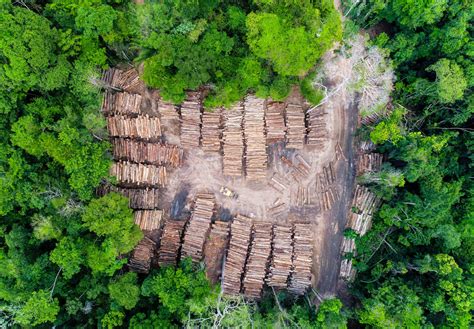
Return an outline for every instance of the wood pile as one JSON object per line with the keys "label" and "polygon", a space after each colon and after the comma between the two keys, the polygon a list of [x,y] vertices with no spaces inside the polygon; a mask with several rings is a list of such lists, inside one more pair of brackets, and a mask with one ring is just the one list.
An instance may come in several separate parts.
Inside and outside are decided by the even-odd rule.
{"label": "wood pile", "polygon": [[316,175],[316,179],[315,182],[316,186],[316,190],[320,195],[320,205],[322,210],[327,211],[331,209],[340,196],[336,186],[335,187],[336,177],[335,164],[332,160],[330,163],[322,168],[322,172]]}
{"label": "wood pile", "polygon": [[247,258],[250,240],[252,225],[252,220],[249,218],[242,215],[238,215],[231,225],[231,236],[224,268],[222,287],[224,293],[231,295],[235,295],[240,293],[242,276]]}
{"label": "wood pile", "polygon": [[271,206],[267,208],[267,215],[272,218],[278,218],[288,213],[289,207],[286,203],[282,201],[278,198]]}
{"label": "wood pile", "polygon": [[166,167],[142,164],[138,164],[124,161],[114,162],[111,167],[110,174],[117,177],[117,180],[121,183],[129,184],[139,186],[164,187],[167,183],[167,176]]}
{"label": "wood pile", "polygon": [[133,94],[125,92],[121,93],[113,93],[109,91],[105,91],[104,98],[102,106],[102,110],[105,115],[119,115],[136,116],[140,114],[141,110],[142,96],[138,94]]}
{"label": "wood pile", "polygon": [[369,114],[363,117],[361,117],[361,124],[363,125],[367,125],[372,126],[386,118],[388,113],[385,113],[381,114],[374,112],[376,113]]}
{"label": "wood pile", "polygon": [[126,91],[132,93],[142,93],[146,90],[146,86],[144,84],[140,79],[137,69],[132,68],[126,71],[114,68],[112,68],[104,72],[102,79],[106,87],[111,88],[117,89],[122,91]]}
{"label": "wood pile", "polygon": [[204,111],[202,117],[202,149],[206,152],[220,152],[221,146],[222,119],[222,109],[214,109],[212,112]]}
{"label": "wood pile", "polygon": [[230,227],[229,222],[219,221],[215,221],[212,225],[209,235],[209,237],[205,244],[204,251],[204,261],[206,269],[206,274],[209,280],[214,284],[219,282],[222,272],[225,251],[227,247],[229,239],[229,233]]}
{"label": "wood pile", "polygon": [[182,236],[184,229],[185,224],[186,226],[186,221],[168,220],[164,224],[162,236],[161,234],[160,247],[158,253],[158,263],[160,267],[169,266],[176,266],[180,249]]}
{"label": "wood pile", "polygon": [[159,203],[160,199],[159,194],[159,190],[154,188],[138,189],[124,188],[112,187],[110,190],[121,194],[129,199],[129,207],[132,209],[154,209],[159,207]]}
{"label": "wood pile", "polygon": [[284,116],[284,112],[285,104],[282,102],[271,102],[267,104],[267,108],[265,112],[266,136],[267,145],[281,141],[285,140],[286,133],[286,129]]}
{"label": "wood pile", "polygon": [[308,118],[309,123],[307,137],[307,143],[312,146],[320,150],[324,148],[329,138],[329,133],[326,126],[326,119],[327,121],[325,110],[322,108],[317,108],[309,112],[309,120]]}
{"label": "wood pile", "polygon": [[287,129],[286,140],[287,142],[286,147],[296,149],[302,149],[304,145],[306,131],[305,122],[305,116],[304,111],[302,106],[297,104],[288,104],[286,108],[286,121]]}
{"label": "wood pile", "polygon": [[292,240],[293,230],[291,226],[287,225],[276,224],[273,228],[272,255],[269,272],[266,281],[267,285],[278,290],[287,288],[288,280],[292,268],[293,244]]}
{"label": "wood pile", "polygon": [[364,153],[368,153],[372,152],[376,149],[376,145],[370,140],[366,141],[363,141],[359,143],[359,147],[360,151]]}
{"label": "wood pile", "polygon": [[258,180],[265,179],[268,159],[266,149],[265,129],[264,124],[264,99],[260,99],[253,96],[247,96],[245,103],[245,113],[243,122],[244,130],[244,138],[246,146],[245,151],[245,168],[248,180]]}
{"label": "wood pile", "polygon": [[150,231],[155,230],[160,228],[161,223],[163,216],[163,210],[158,210],[136,210],[134,213],[134,219],[135,223],[139,226],[142,231]]}
{"label": "wood pile", "polygon": [[185,148],[192,148],[199,147],[200,143],[201,135],[201,109],[202,111],[201,94],[198,92],[188,92],[186,100],[181,104],[181,145]]}
{"label": "wood pile", "polygon": [[312,277],[311,273],[313,252],[313,243],[312,230],[308,227],[309,223],[294,223],[293,254],[293,263],[292,272],[289,281],[288,290],[292,293],[298,295],[303,295],[310,286]]}
{"label": "wood pile", "polygon": [[224,116],[223,145],[223,172],[225,176],[236,177],[242,176],[242,165],[244,153],[244,147],[242,127],[243,107],[241,103],[239,103],[231,108],[231,109],[224,112]]}
{"label": "wood pile", "polygon": [[332,208],[334,204],[339,198],[339,194],[337,190],[333,185],[326,190],[320,193],[320,206],[323,211],[328,211]]}
{"label": "wood pile", "polygon": [[311,186],[298,184],[294,197],[294,203],[298,206],[302,207],[303,206],[312,204],[315,197],[313,193],[313,190]]}
{"label": "wood pile", "polygon": [[119,115],[107,117],[107,124],[110,137],[126,137],[143,139],[147,140],[152,139],[159,139],[161,136],[161,128],[160,119],[157,117],[150,117],[147,115],[140,115],[137,117],[128,117]]}
{"label": "wood pile", "polygon": [[129,260],[128,266],[130,270],[135,272],[142,273],[148,273],[150,269],[151,262],[154,252],[156,246],[154,241],[149,238],[145,236],[138,244],[133,251]]}
{"label": "wood pile", "polygon": [[292,161],[284,156],[281,156],[281,161],[290,168],[290,174],[296,181],[300,182],[308,178],[311,170],[311,166],[300,154],[296,154],[295,159],[295,161]]}
{"label": "wood pile", "polygon": [[349,222],[349,226],[357,232],[361,236],[365,234],[370,227],[373,214],[375,210],[380,204],[380,198],[371,192],[365,186],[357,185],[354,196],[352,206],[356,211],[351,213]]}
{"label": "wood pile", "polygon": [[[351,212],[347,226],[355,231],[361,236],[365,235],[371,225],[373,213],[380,203],[380,199],[371,192],[365,187],[357,184],[353,199],[352,206],[353,211]],[[341,262],[340,273],[340,277],[346,280],[352,280],[355,276],[356,272],[352,265],[352,259],[343,259]],[[341,252],[344,256],[349,253],[355,254],[355,240],[348,238],[344,238],[341,247]]]}
{"label": "wood pile", "polygon": [[264,284],[268,263],[271,251],[272,233],[272,224],[268,223],[255,223],[253,229],[253,237],[250,251],[243,280],[243,292],[246,297],[254,299],[260,298]]}
{"label": "wood pile", "polygon": [[198,262],[202,260],[203,254],[203,250],[206,239],[207,239],[211,224],[211,219],[213,215],[215,204],[215,200],[213,194],[199,194],[196,198],[194,206],[184,238],[181,253],[181,258],[191,257],[194,262]]}
{"label": "wood pile", "polygon": [[114,158],[117,160],[126,160],[139,163],[147,163],[155,165],[167,166],[175,168],[181,166],[183,155],[183,149],[175,145],[159,143],[153,143],[121,138],[116,138],[112,140]]}
{"label": "wood pile", "polygon": [[167,102],[164,101],[160,99],[158,102],[158,111],[162,120],[165,121],[179,120],[179,114],[177,108],[174,104]]}
{"label": "wood pile", "polygon": [[371,153],[367,154],[361,153],[363,154],[359,154],[358,153],[356,169],[357,167],[357,176],[370,172],[375,172],[380,171],[382,166],[383,160],[383,155],[378,153]]}
{"label": "wood pile", "polygon": [[284,193],[289,188],[290,184],[290,183],[287,178],[277,173],[274,173],[268,184],[280,193]]}

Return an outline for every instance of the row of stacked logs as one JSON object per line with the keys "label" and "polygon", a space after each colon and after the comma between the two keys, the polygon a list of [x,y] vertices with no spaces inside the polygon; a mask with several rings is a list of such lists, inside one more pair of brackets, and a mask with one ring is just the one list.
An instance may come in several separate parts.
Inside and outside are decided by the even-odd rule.
{"label": "row of stacked logs", "polygon": [[223,273],[222,286],[224,293],[231,295],[242,293],[249,298],[256,299],[260,298],[265,283],[274,289],[287,289],[292,293],[296,295],[304,294],[311,285],[312,277],[311,273],[313,249],[312,230],[308,228],[309,223],[296,223],[292,225],[283,225],[259,222],[252,224],[252,219],[239,215],[231,225],[231,236]]}
{"label": "row of stacked logs", "polygon": [[137,187],[164,187],[167,183],[167,172],[165,166],[157,166],[138,163],[134,163],[123,161],[113,163],[110,170],[110,174],[116,177],[120,183],[128,185],[133,185]]}
{"label": "row of stacked logs", "polygon": [[224,112],[225,120],[223,134],[223,174],[230,177],[241,177],[243,169],[242,161],[244,154],[244,146],[242,126],[243,112],[243,105],[239,103],[228,110]]}
{"label": "row of stacked logs", "polygon": [[159,140],[161,136],[161,128],[160,119],[157,117],[151,117],[147,115],[140,115],[136,117],[129,117],[121,115],[107,116],[107,125],[110,137],[133,138],[147,140]]}
{"label": "row of stacked logs", "polygon": [[219,153],[221,150],[221,141],[222,113],[222,109],[220,108],[209,111],[204,111],[202,115],[202,140],[201,142],[203,151],[208,152],[212,152]]}
{"label": "row of stacked logs", "polygon": [[243,124],[244,131],[245,151],[245,169],[247,178],[251,180],[260,180],[266,178],[267,160],[264,118],[264,104],[266,100],[252,96],[248,96],[245,101],[245,108]]}
{"label": "row of stacked logs", "polygon": [[175,168],[181,165],[183,157],[183,150],[179,147],[175,145],[156,143],[151,143],[129,139],[121,138],[116,138],[112,140],[114,158],[118,160],[126,160],[138,163],[146,163],[161,166],[169,166]]}
{"label": "row of stacked logs", "polygon": [[185,101],[181,105],[180,112],[181,110],[181,145],[185,148],[194,148],[199,147],[201,138],[202,110],[202,94],[199,92],[188,92]]}
{"label": "row of stacked logs", "polygon": [[[357,184],[353,199],[350,216],[348,222],[347,227],[352,229],[360,236],[364,236],[370,227],[373,214],[375,210],[379,205],[381,200],[367,188]],[[355,275],[355,269],[352,268],[352,259],[343,259],[341,263],[340,277],[346,280],[352,280]],[[355,253],[355,244],[353,238],[344,237],[341,247],[341,251],[344,256],[349,253]]]}
{"label": "row of stacked logs", "polygon": [[326,127],[326,122],[327,118],[326,113],[323,107],[318,107],[320,108],[315,108],[308,111],[308,123],[307,144],[313,147],[318,150],[322,150],[327,143],[329,137],[329,133]]}

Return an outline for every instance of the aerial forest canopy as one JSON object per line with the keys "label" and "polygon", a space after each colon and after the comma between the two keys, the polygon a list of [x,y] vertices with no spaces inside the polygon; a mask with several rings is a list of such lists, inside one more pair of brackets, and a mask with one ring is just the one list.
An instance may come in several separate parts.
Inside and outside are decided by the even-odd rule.
{"label": "aerial forest canopy", "polygon": [[[472,115],[474,111],[473,11],[471,2],[460,0],[420,1],[396,0],[341,1],[345,22],[330,0],[254,0],[250,1],[186,0],[141,1],[119,0],[0,0],[0,327],[139,328],[211,327],[217,317],[222,327],[346,328],[348,324],[378,328],[471,327],[474,295],[474,209]],[[125,63],[139,67],[146,85],[158,89],[164,99],[179,104],[188,90],[206,86],[210,89],[204,104],[208,109],[232,104],[248,93],[283,101],[298,83],[308,100],[316,104],[322,99],[311,83],[324,54],[337,46],[344,45],[363,28],[375,36],[369,44],[383,49],[397,76],[391,102],[395,110],[374,125],[361,127],[357,136],[372,140],[388,159],[379,175],[360,178],[385,201],[375,216],[372,230],[363,237],[355,236],[357,255],[350,255],[359,273],[349,288],[348,305],[335,298],[325,299],[317,308],[305,298],[294,299],[280,292],[256,304],[237,298],[226,299],[208,281],[203,269],[185,260],[175,268],[161,268],[146,275],[126,271],[127,257],[143,236],[135,223],[127,198],[113,192],[99,197],[95,191],[101,183],[115,181],[109,174],[112,156],[104,119],[100,111],[103,89],[100,81],[102,70]]]}

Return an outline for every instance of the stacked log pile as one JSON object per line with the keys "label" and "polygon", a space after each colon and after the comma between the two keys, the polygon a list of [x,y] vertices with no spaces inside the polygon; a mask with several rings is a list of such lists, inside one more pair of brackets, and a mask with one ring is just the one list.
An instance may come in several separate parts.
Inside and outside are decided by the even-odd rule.
{"label": "stacked log pile", "polygon": [[309,120],[308,118],[309,123],[307,137],[307,143],[312,146],[319,150],[322,150],[326,144],[329,138],[329,133],[326,127],[326,114],[323,108],[316,108],[309,112]]}
{"label": "stacked log pile", "polygon": [[285,141],[286,129],[284,115],[285,104],[281,102],[269,102],[267,106],[265,113],[266,137],[267,145],[281,141]]}
{"label": "stacked log pile", "polygon": [[244,147],[242,127],[243,107],[241,103],[239,103],[231,108],[231,109],[224,112],[223,148],[223,172],[225,176],[236,177],[242,176],[242,161],[244,153]]}
{"label": "stacked log pile", "polygon": [[133,94],[125,92],[121,93],[113,93],[109,91],[105,91],[104,98],[102,106],[102,110],[105,115],[121,115],[136,116],[140,114],[141,110],[142,96],[138,94]]}
{"label": "stacked log pile", "polygon": [[162,120],[165,121],[179,120],[179,114],[177,109],[175,105],[171,103],[167,102],[164,101],[160,99],[158,102],[158,111]]}
{"label": "stacked log pile", "polygon": [[114,138],[112,141],[114,158],[117,160],[126,160],[139,163],[147,163],[155,165],[167,166],[175,168],[181,166],[183,155],[183,149],[175,145],[159,143],[153,143],[121,138]]}
{"label": "stacked log pile", "polygon": [[286,119],[287,131],[286,138],[287,142],[286,147],[296,149],[302,149],[304,145],[305,135],[306,131],[305,122],[305,116],[302,105],[296,104],[288,104],[286,108]]}
{"label": "stacked log pile", "polygon": [[272,255],[269,272],[266,282],[268,286],[278,290],[285,289],[288,283],[288,279],[292,268],[293,244],[292,241],[293,231],[292,226],[276,224],[273,228]]}
{"label": "stacked log pile", "polygon": [[163,210],[158,210],[136,210],[134,213],[134,219],[135,223],[139,226],[142,231],[150,231],[159,229],[160,227],[163,216]]}
{"label": "stacked log pile", "polygon": [[206,268],[206,274],[209,280],[214,284],[218,282],[222,274],[222,270],[224,258],[225,250],[226,250],[229,238],[229,228],[230,230],[229,222],[215,221],[212,225],[209,235],[209,237],[205,245],[204,254],[204,261]]}
{"label": "stacked log pile", "polygon": [[164,187],[167,183],[167,176],[166,167],[142,164],[131,163],[129,162],[122,161],[118,162],[114,162],[109,173],[113,176],[116,176],[118,181],[123,184],[124,183],[130,185],[147,187]]}
{"label": "stacked log pile", "polygon": [[268,223],[255,223],[253,229],[253,237],[250,251],[243,280],[243,292],[246,297],[253,299],[257,299],[261,297],[265,277],[268,263],[271,251],[272,231],[272,224]]}
{"label": "stacked log pile", "polygon": [[117,90],[124,91],[131,93],[143,93],[146,89],[146,87],[139,77],[138,71],[136,69],[132,68],[126,71],[114,68],[112,68],[104,72],[102,79],[106,87],[113,88]]}
{"label": "stacked log pile", "polygon": [[182,234],[187,221],[167,220],[164,225],[162,234],[160,242],[160,247],[158,253],[158,263],[161,267],[168,266],[175,266],[177,263],[180,248],[181,244]]}
{"label": "stacked log pile", "polygon": [[198,92],[188,92],[186,100],[181,104],[181,145],[185,148],[192,148],[199,147],[200,143],[201,135],[201,109],[202,111],[201,94]]}
{"label": "stacked log pile", "polygon": [[202,149],[206,152],[220,152],[221,146],[222,114],[222,109],[214,109],[212,112],[204,111],[202,117]]}
{"label": "stacked log pile", "polygon": [[151,139],[156,140],[161,137],[161,130],[160,119],[157,117],[150,117],[147,115],[140,115],[136,117],[128,117],[119,115],[107,117],[107,124],[110,137],[125,137],[142,139],[147,140]]}
{"label": "stacked log pile", "polygon": [[356,167],[357,169],[357,176],[370,172],[376,172],[381,170],[383,159],[383,155],[378,153],[368,153],[370,154],[360,153],[362,154],[358,154]]}
{"label": "stacked log pile", "polygon": [[246,146],[245,167],[247,178],[251,180],[260,180],[266,178],[266,172],[268,159],[267,158],[265,133],[264,120],[264,99],[260,99],[253,96],[247,96],[245,103],[244,128],[244,138]]}
{"label": "stacked log pile", "polygon": [[194,262],[198,262],[202,260],[203,254],[203,250],[206,239],[207,239],[211,224],[211,219],[214,211],[215,201],[213,194],[199,194],[196,198],[193,211],[185,234],[181,254],[182,258],[191,257]]}
{"label": "stacked log pile", "polygon": [[274,173],[268,184],[280,193],[284,193],[289,188],[290,184],[290,183],[287,178],[277,173]]}
{"label": "stacked log pile", "polygon": [[224,268],[222,288],[225,294],[235,295],[240,293],[242,276],[247,258],[250,240],[252,225],[252,221],[250,218],[240,215],[238,215],[231,225],[231,235],[229,247]]}
{"label": "stacked log pile", "polygon": [[[350,216],[347,226],[355,231],[361,236],[365,235],[370,227],[373,214],[375,210],[380,204],[380,199],[371,192],[365,186],[357,185],[353,199],[352,206],[353,211]],[[346,280],[352,280],[355,275],[355,269],[353,268],[351,259],[343,259],[341,262],[340,277]],[[353,239],[344,237],[341,247],[341,253],[344,255],[348,253],[355,253],[355,244]]]}
{"label": "stacked log pile", "polygon": [[129,260],[128,266],[131,271],[142,273],[148,273],[150,269],[151,262],[154,252],[156,246],[154,241],[149,238],[145,236],[138,244],[133,251]]}
{"label": "stacked log pile", "polygon": [[294,236],[293,241],[294,245],[293,254],[293,263],[292,272],[289,281],[288,289],[291,293],[302,296],[311,285],[311,280],[312,276],[311,274],[313,250],[312,230],[308,229],[309,223],[294,223]]}
{"label": "stacked log pile", "polygon": [[320,205],[322,210],[327,211],[331,209],[339,197],[340,196],[335,186],[336,178],[335,164],[332,160],[328,165],[324,166],[321,173],[317,174],[315,183],[316,185],[316,190],[320,195]]}
{"label": "stacked log pile", "polygon": [[133,209],[155,209],[159,207],[159,203],[160,199],[159,194],[159,190],[154,188],[136,189],[131,188],[127,188],[111,187],[110,191],[116,192],[121,194],[129,199],[129,207]]}

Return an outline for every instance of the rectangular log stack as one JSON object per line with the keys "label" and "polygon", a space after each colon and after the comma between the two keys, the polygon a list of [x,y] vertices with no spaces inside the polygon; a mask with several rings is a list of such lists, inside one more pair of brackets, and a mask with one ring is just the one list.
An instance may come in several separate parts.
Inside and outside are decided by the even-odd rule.
{"label": "rectangular log stack", "polygon": [[209,235],[209,237],[205,244],[204,255],[204,261],[206,269],[206,275],[209,280],[214,284],[218,283],[221,277],[222,273],[224,258],[225,251],[227,247],[229,240],[230,223],[222,221],[215,221],[212,225]]}
{"label": "rectangular log stack", "polygon": [[197,92],[188,92],[186,100],[182,103],[180,108],[181,114],[181,145],[185,148],[194,148],[199,147],[201,138],[201,128],[202,120],[201,116],[202,106],[201,93]]}
{"label": "rectangular log stack", "polygon": [[382,166],[383,160],[383,155],[378,153],[371,153],[367,154],[363,153],[362,154],[358,154],[357,159],[357,166],[356,164],[357,172],[357,176],[359,176],[365,173],[371,173],[380,171]]}
{"label": "rectangular log stack", "polygon": [[159,140],[161,136],[161,128],[160,119],[157,117],[151,117],[147,115],[140,115],[136,117],[128,117],[120,115],[107,117],[107,125],[110,137],[124,137],[141,139],[146,140]]}
{"label": "rectangular log stack", "polygon": [[231,225],[231,237],[224,268],[222,287],[224,293],[231,295],[236,295],[240,293],[242,281],[241,282],[248,254],[252,225],[252,220],[249,218],[242,215],[238,215]]}
{"label": "rectangular log stack", "polygon": [[260,299],[267,271],[267,267],[271,251],[272,231],[272,224],[268,223],[255,223],[253,227],[253,236],[252,243],[243,279],[243,293],[247,298],[256,299]]}
{"label": "rectangular log stack", "polygon": [[128,266],[130,270],[135,272],[142,273],[148,273],[150,269],[151,262],[154,252],[156,245],[154,241],[149,238],[145,236],[138,244],[133,251],[129,260]]}
{"label": "rectangular log stack", "polygon": [[292,267],[293,249],[293,230],[291,225],[276,224],[273,228],[272,255],[270,264],[269,273],[266,280],[267,285],[277,290],[285,289],[287,288],[288,280]]}
{"label": "rectangular log stack", "polygon": [[158,252],[158,263],[160,267],[169,266],[176,266],[179,254],[179,250],[181,246],[181,241],[186,221],[171,220],[167,220],[164,224],[163,231],[161,236],[160,245]]}
{"label": "rectangular log stack", "polygon": [[150,187],[164,187],[167,183],[167,176],[166,167],[142,164],[138,164],[124,161],[114,162],[111,167],[110,174],[116,177],[120,184],[124,184],[137,186]]}
{"label": "rectangular log stack", "polygon": [[158,189],[152,188],[139,189],[129,188],[125,188],[113,187],[109,189],[112,192],[116,192],[121,194],[129,199],[129,207],[133,209],[155,209],[159,207],[160,193]]}
{"label": "rectangular log stack", "polygon": [[289,281],[288,290],[292,293],[298,295],[303,295],[311,285],[311,281],[312,277],[311,270],[313,262],[313,243],[312,230],[308,227],[309,223],[294,223],[294,236],[293,241],[294,245],[293,254],[293,266],[291,275]]}
{"label": "rectangular log stack", "polygon": [[114,93],[107,90],[104,94],[104,98],[102,106],[102,110],[105,115],[116,115],[137,116],[141,114],[141,110],[142,96],[139,94],[133,94],[125,92],[121,93]]}
{"label": "rectangular log stack", "polygon": [[212,152],[219,153],[221,149],[222,120],[222,108],[218,108],[211,111],[204,111],[202,117],[202,149],[206,152]]}
{"label": "rectangular log stack", "polygon": [[184,238],[181,254],[181,258],[191,257],[194,262],[202,261],[204,245],[208,236],[211,224],[211,218],[212,218],[215,205],[214,194],[204,194],[204,193],[196,196],[194,207]]}
{"label": "rectangular log stack", "polygon": [[286,121],[287,129],[286,140],[287,142],[286,147],[296,149],[302,149],[304,145],[306,132],[305,121],[305,114],[302,106],[298,104],[288,104],[286,108]]}
{"label": "rectangular log stack", "polygon": [[247,96],[245,103],[245,111],[243,124],[244,128],[245,153],[245,169],[248,179],[253,180],[260,180],[266,178],[266,172],[268,159],[266,149],[266,144],[264,120],[264,110],[265,100],[251,96]]}
{"label": "rectangular log stack", "polygon": [[163,210],[159,210],[155,209],[156,210],[136,210],[134,213],[134,219],[135,223],[139,226],[142,231],[150,231],[159,229],[160,227],[163,216]]}
{"label": "rectangular log stack", "polygon": [[266,109],[265,113],[266,135],[267,146],[268,145],[285,140],[286,132],[286,127],[285,123],[284,114],[285,104],[282,102],[269,102]]}
{"label": "rectangular log stack", "polygon": [[324,108],[320,107],[321,108],[316,108],[310,111],[309,112],[307,140],[307,144],[313,147],[318,150],[322,150],[326,144],[329,138],[329,133],[326,126],[326,113]]}
{"label": "rectangular log stack", "polygon": [[139,163],[147,163],[155,165],[167,166],[175,168],[181,166],[183,155],[183,149],[178,146],[169,144],[147,142],[121,138],[114,138],[112,141],[114,158],[117,160],[126,160]]}
{"label": "rectangular log stack", "polygon": [[242,164],[244,153],[244,145],[242,127],[243,111],[243,107],[241,103],[239,103],[228,110],[224,112],[223,148],[223,172],[225,176],[236,177],[241,177],[243,170]]}

